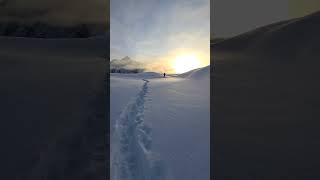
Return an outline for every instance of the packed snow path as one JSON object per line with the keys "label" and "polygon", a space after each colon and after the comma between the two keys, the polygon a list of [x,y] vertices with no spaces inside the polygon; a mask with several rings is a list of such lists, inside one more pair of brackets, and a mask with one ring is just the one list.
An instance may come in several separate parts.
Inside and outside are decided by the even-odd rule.
{"label": "packed snow path", "polygon": [[116,131],[116,137],[119,141],[117,152],[120,154],[112,156],[117,159],[112,159],[112,164],[113,174],[111,174],[114,180],[146,180],[153,179],[155,180],[164,178],[163,166],[161,161],[155,159],[151,152],[151,145],[152,141],[151,136],[151,128],[145,125],[144,120],[144,115],[145,103],[148,91],[148,86],[149,80],[143,79],[144,83],[142,87],[135,100],[126,105],[124,109],[121,113],[119,118],[116,122],[115,133]]}

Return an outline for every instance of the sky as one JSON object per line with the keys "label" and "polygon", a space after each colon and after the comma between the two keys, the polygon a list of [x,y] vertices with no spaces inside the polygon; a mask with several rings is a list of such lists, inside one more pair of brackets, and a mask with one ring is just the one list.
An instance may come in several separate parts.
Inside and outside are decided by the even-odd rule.
{"label": "sky", "polygon": [[280,21],[299,17],[304,16],[313,12],[320,10],[320,0],[211,0],[211,11],[212,15],[211,22],[211,37],[232,37],[259,27]]}
{"label": "sky", "polygon": [[110,0],[110,38],[111,40],[110,59],[120,59],[127,55],[134,60],[143,62],[149,65],[148,67],[155,71],[169,71],[171,61],[178,56],[192,54],[198,58],[200,62],[200,66],[205,66],[209,64],[210,60],[210,50],[209,46],[210,40],[210,0]]}
{"label": "sky", "polygon": [[304,16],[309,14],[320,10],[320,1],[318,0],[290,0],[289,3],[289,13],[290,17],[299,17]]}
{"label": "sky", "polygon": [[28,23],[29,22],[41,22],[49,24],[69,25],[84,24],[107,24],[109,21],[109,0],[0,0],[0,21],[11,21]]}
{"label": "sky", "polygon": [[[197,54],[201,60],[201,65],[205,65],[209,64],[209,50],[208,41],[210,35],[213,37],[231,37],[251,30],[255,28],[288,19],[304,16],[313,12],[320,10],[320,0],[210,0],[177,0],[0,0],[0,21],[37,22],[39,21],[44,23],[70,25],[87,23],[90,24],[108,24],[110,21],[111,35],[111,59],[129,56],[133,59],[148,62],[153,62],[154,67],[158,67],[157,63],[162,64],[180,54],[190,53]],[[210,8],[211,10],[211,21],[210,18]],[[111,10],[109,12],[109,2]],[[109,21],[109,13],[111,14]]]}

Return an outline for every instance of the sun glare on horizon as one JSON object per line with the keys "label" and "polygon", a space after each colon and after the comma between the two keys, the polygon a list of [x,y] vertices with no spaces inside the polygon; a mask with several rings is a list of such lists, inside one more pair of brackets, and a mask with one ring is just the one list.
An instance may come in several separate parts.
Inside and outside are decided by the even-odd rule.
{"label": "sun glare on horizon", "polygon": [[180,74],[200,67],[200,63],[198,57],[192,54],[184,54],[186,55],[181,55],[177,57],[176,58],[173,62],[173,67],[176,73]]}

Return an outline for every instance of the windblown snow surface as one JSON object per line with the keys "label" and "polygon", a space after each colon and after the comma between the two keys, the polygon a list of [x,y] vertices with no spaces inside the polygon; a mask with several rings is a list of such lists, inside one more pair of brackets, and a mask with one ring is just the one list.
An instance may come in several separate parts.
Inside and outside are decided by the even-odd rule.
{"label": "windblown snow surface", "polygon": [[210,178],[210,88],[209,67],[194,70],[184,74],[173,77],[164,78],[159,74],[155,73],[123,74],[111,74],[110,80],[111,106],[111,124],[110,128],[111,136],[111,180],[194,180],[198,179],[205,180]]}

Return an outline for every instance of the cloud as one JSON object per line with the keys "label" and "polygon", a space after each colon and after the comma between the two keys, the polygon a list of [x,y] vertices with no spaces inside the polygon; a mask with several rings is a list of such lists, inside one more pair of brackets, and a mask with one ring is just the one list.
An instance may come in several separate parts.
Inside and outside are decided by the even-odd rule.
{"label": "cloud", "polygon": [[315,12],[320,10],[320,1],[318,0],[303,0],[305,1],[297,0],[289,0],[289,11],[290,15],[292,18],[301,17]]}
{"label": "cloud", "polygon": [[[167,71],[172,71],[172,67],[168,66],[178,53],[189,52],[195,52],[201,55],[203,63],[207,65],[210,63],[209,57],[210,25],[210,11],[209,0],[152,0],[148,1],[142,0],[143,2],[136,0],[121,0],[111,3],[111,18],[110,25],[111,31],[111,54],[120,54],[127,55],[137,60],[147,63],[147,67],[152,70],[159,69]],[[113,49],[116,53],[112,53]],[[203,54],[207,54],[206,58]],[[129,2],[128,4],[122,2]]]}
{"label": "cloud", "polygon": [[0,0],[0,21],[7,21],[30,22],[35,22],[39,21],[54,24],[58,24],[71,25],[83,23],[98,24],[104,24],[108,23],[109,19],[109,0],[67,0],[69,1],[61,0],[27,0],[29,1],[21,0]]}

